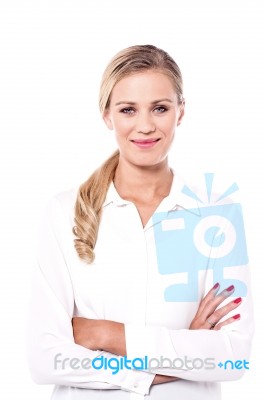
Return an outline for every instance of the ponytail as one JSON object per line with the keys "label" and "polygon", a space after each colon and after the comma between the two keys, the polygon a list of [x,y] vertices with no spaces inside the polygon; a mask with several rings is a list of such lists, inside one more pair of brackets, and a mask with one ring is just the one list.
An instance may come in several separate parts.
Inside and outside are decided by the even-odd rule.
{"label": "ponytail", "polygon": [[80,186],[75,206],[75,225],[73,228],[73,232],[78,239],[74,239],[75,248],[80,258],[90,264],[93,262],[95,257],[94,250],[96,244],[99,226],[101,218],[103,204],[105,200],[108,189],[114,177],[119,158],[119,152],[118,150],[110,156],[88,179],[87,181]]}

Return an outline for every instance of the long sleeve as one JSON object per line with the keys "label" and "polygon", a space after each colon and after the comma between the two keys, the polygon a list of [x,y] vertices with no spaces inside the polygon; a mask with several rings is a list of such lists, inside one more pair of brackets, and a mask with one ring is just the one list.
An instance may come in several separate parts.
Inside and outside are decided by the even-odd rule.
{"label": "long sleeve", "polygon": [[27,344],[28,360],[31,373],[35,382],[41,384],[51,384],[96,389],[121,389],[142,394],[147,394],[155,374],[140,371],[130,370],[121,370],[118,374],[113,374],[111,369],[98,369],[82,367],[81,360],[88,359],[92,360],[96,357],[103,356],[107,359],[117,357],[112,354],[100,351],[92,351],[74,343],[71,320],[75,309],[75,300],[73,286],[68,268],[68,246],[74,242],[65,240],[64,232],[69,229],[69,224],[59,201],[55,199],[51,203],[45,215],[41,229],[39,241],[39,248],[37,254],[37,264],[33,273],[31,297],[29,307]]}
{"label": "long sleeve", "polygon": [[[245,371],[244,363],[248,367],[253,331],[253,318],[250,288],[250,275],[248,265],[241,262],[247,261],[245,240],[241,208],[239,204],[229,204],[211,211],[220,214],[216,218],[214,224],[221,228],[218,235],[214,234],[212,246],[209,256],[208,267],[204,276],[211,275],[214,283],[219,281],[222,290],[234,283],[235,287],[234,297],[230,297],[222,305],[238,296],[242,296],[243,300],[239,307],[224,318],[240,313],[242,319],[238,321],[223,327],[218,331],[204,329],[198,330],[189,330],[187,326],[182,329],[168,329],[162,326],[146,325],[128,323],[125,327],[127,354],[129,358],[133,358],[137,354],[148,358],[152,372],[167,375],[174,376],[193,381],[222,381],[239,379]],[[206,233],[209,222],[213,223],[207,214],[211,212],[205,208],[201,213],[201,225],[202,233]],[[204,284],[200,295],[203,297],[211,287]],[[184,305],[184,312],[190,308],[187,301]],[[234,222],[235,229],[231,227]],[[209,250],[203,249],[204,253]]]}

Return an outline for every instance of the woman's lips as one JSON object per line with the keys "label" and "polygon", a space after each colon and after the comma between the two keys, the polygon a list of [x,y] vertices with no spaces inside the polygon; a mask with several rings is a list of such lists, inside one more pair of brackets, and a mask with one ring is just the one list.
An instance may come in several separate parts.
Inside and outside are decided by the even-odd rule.
{"label": "woman's lips", "polygon": [[131,140],[131,142],[135,144],[137,146],[141,148],[149,148],[154,146],[160,139],[159,138],[157,139],[141,139]]}

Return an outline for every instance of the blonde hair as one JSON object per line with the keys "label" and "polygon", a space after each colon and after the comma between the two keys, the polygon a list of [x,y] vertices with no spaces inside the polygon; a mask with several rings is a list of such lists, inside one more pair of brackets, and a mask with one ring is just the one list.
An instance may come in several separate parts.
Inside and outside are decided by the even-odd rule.
{"label": "blonde hair", "polygon": [[[96,244],[99,226],[101,218],[103,204],[105,200],[108,189],[114,177],[119,159],[119,149],[113,154],[80,186],[75,206],[75,224],[73,231],[77,238],[74,240],[76,250],[80,258],[88,263],[92,263],[95,257],[94,250]],[[163,50],[151,45],[138,45],[129,47],[121,51],[112,58],[104,71],[101,83],[99,97],[99,107],[102,114],[109,108],[113,88],[120,80],[129,75],[147,70],[155,70],[163,73],[169,77],[175,89],[179,102],[183,104],[183,85],[181,72],[178,66],[168,53]]]}

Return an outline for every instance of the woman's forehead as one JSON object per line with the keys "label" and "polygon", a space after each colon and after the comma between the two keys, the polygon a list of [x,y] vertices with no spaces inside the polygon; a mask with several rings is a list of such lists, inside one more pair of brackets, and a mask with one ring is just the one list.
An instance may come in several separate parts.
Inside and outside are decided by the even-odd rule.
{"label": "woman's forehead", "polygon": [[169,96],[172,100],[176,96],[175,89],[171,80],[167,75],[159,71],[152,71],[148,70],[128,75],[120,80],[114,87],[112,91],[112,102],[119,102],[123,101],[132,102],[138,102],[145,99],[152,98],[151,102],[160,98],[169,98]]}

